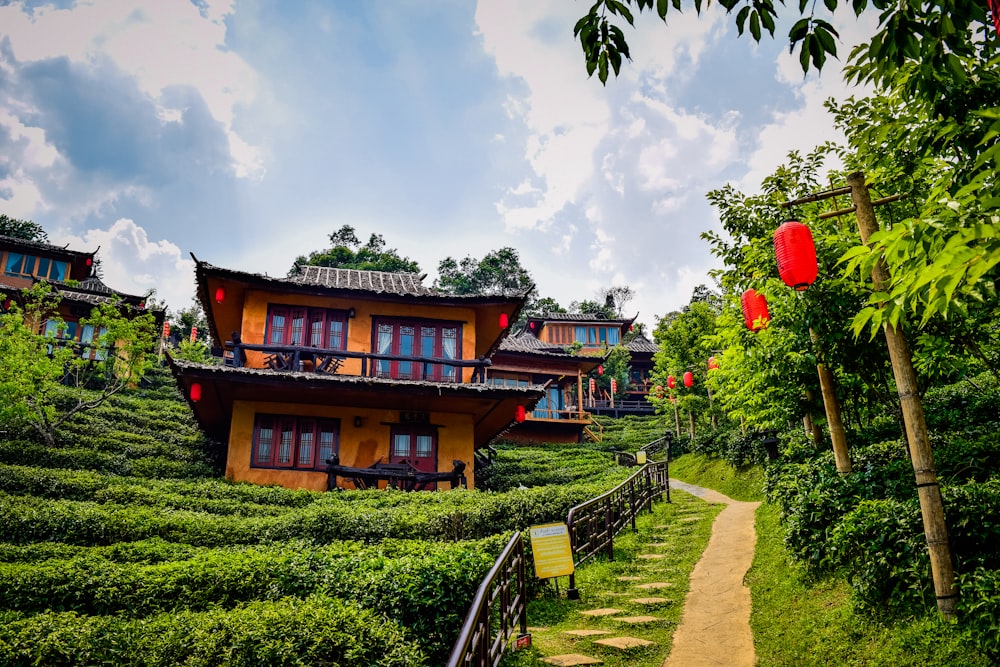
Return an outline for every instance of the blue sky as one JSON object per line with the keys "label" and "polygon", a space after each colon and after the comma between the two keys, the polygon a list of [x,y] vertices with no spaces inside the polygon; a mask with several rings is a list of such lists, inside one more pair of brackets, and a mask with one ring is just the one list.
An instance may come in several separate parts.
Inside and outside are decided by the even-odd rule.
{"label": "blue sky", "polygon": [[[657,318],[684,305],[715,263],[699,233],[719,226],[704,194],[729,182],[751,193],[790,149],[804,150],[835,136],[822,100],[848,94],[834,62],[820,77],[805,77],[781,41],[735,39],[735,28],[714,2],[700,18],[692,11],[672,17],[667,27],[647,15],[628,35],[634,59],[606,88],[588,78],[571,27],[590,5],[569,0],[442,0],[359,2],[352,0],[196,0],[0,2],[0,212],[42,223],[53,241],[80,250],[100,249],[106,283],[117,289],[138,294],[152,288],[175,310],[189,305],[194,288],[191,256],[230,268],[284,276],[296,256],[328,245],[328,234],[349,223],[363,240],[375,232],[434,279],[439,262],[513,246],[536,281],[539,293],[566,304],[595,297],[602,287],[629,285],[637,295],[627,308],[652,328]],[[866,26],[849,15],[840,23],[843,55]]]}

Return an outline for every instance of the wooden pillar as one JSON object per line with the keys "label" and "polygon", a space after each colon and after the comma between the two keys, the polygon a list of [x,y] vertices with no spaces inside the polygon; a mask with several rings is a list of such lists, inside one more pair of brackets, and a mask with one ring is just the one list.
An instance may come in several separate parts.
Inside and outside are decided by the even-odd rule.
{"label": "wooden pillar", "polygon": [[[939,612],[946,618],[955,617],[958,598],[958,591],[954,581],[954,571],[941,494],[937,481],[935,467],[908,341],[899,326],[891,327],[886,323],[884,330],[899,395],[912,464],[915,476]],[[862,242],[867,244],[870,237],[878,228],[869,192],[862,172],[854,172],[847,177],[856,211],[857,221]],[[880,261],[873,271],[873,287],[880,292],[889,283],[889,274],[884,262]]]}
{"label": "wooden pillar", "polygon": [[[834,377],[831,371],[822,363],[816,363],[827,421],[832,443],[836,466],[839,473],[845,474],[852,472],[852,465],[848,449],[845,430],[843,425]],[[819,338],[810,327],[810,337],[818,356]]]}
{"label": "wooden pillar", "polygon": [[[821,430],[814,420],[812,416],[811,412],[806,412],[803,417],[803,422],[806,435],[812,437],[815,445],[817,449],[821,448],[823,444]],[[807,402],[812,403],[814,399],[813,391],[806,389],[805,394]]]}
{"label": "wooden pillar", "polygon": [[675,399],[672,403],[674,412],[675,420],[676,433],[679,435],[681,433],[681,429],[679,417],[679,413]]}
{"label": "wooden pillar", "polygon": [[583,415],[583,388],[582,371],[578,369],[577,404],[578,414]]}

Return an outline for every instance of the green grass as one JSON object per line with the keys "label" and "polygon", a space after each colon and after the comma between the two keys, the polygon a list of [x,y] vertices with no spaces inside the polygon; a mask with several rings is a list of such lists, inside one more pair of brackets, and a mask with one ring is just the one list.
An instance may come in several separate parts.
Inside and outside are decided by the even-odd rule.
{"label": "green grass", "polygon": [[802,667],[833,665],[840,667],[900,667],[932,665],[939,667],[987,667],[992,662],[968,649],[955,626],[940,620],[936,613],[887,625],[854,613],[848,585],[843,579],[835,578],[809,583],[805,582],[803,567],[790,559],[782,543],[783,532],[780,524],[777,507],[763,503],[757,514],[757,547],[754,561],[747,578],[752,594],[752,612],[751,621],[759,667]]}
{"label": "green grass", "polygon": [[[637,532],[626,530],[616,538],[614,560],[600,559],[586,562],[577,570],[576,581],[581,600],[568,600],[565,594],[565,578],[558,597],[552,584],[541,598],[528,602],[528,622],[532,637],[532,648],[505,656],[504,665],[523,667],[546,664],[540,658],[567,653],[580,653],[601,659],[608,667],[659,667],[669,653],[688,589],[690,573],[707,544],[715,516],[723,509],[724,505],[710,505],[684,492],[674,491],[671,503],[657,502],[651,514],[643,514],[637,523]],[[654,646],[621,652],[593,644],[591,639],[571,637],[564,632],[573,629],[602,629],[611,633],[597,638],[627,635],[655,642]],[[660,617],[660,621],[649,624],[628,626],[608,618],[590,618],[582,615],[580,611],[606,607],[621,609],[624,615],[650,615]],[[635,590],[635,584],[666,581],[672,587],[651,591]],[[659,597],[668,601],[651,606],[632,603],[632,598]],[[637,557],[646,553],[664,554],[664,559],[646,560]],[[641,581],[619,581],[621,576],[639,576]],[[653,543],[667,546],[651,547]],[[690,517],[697,521],[682,521]]]}
{"label": "green grass", "polygon": [[685,454],[670,462],[670,476],[685,482],[711,488],[735,500],[744,501],[760,501],[764,499],[764,474],[759,465],[737,470],[721,459],[711,458],[701,454]]}

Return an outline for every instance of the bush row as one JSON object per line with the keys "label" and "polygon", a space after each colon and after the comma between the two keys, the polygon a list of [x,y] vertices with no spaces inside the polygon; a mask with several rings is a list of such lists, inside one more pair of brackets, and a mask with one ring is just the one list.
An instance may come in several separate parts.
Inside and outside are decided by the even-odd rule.
{"label": "bush row", "polygon": [[322,593],[351,600],[383,614],[416,632],[422,644],[435,656],[447,651],[479,584],[509,537],[501,535],[481,541],[438,544],[429,549],[426,542],[391,543],[386,549],[345,542],[321,547],[291,544],[269,547],[202,551],[187,559],[147,565],[115,563],[90,552],[71,559],[0,565],[0,606],[21,612],[70,611],[91,615],[145,616],[180,609],[204,611],[214,607],[231,608],[240,603]]}
{"label": "bush row", "polygon": [[628,469],[617,465],[607,445],[595,446],[568,444],[548,445],[544,448],[522,446],[515,444],[498,444],[492,465],[477,470],[476,482],[478,490],[495,491],[506,491],[519,488],[574,483],[583,480],[591,481],[606,480],[611,486],[625,479],[631,473]]}
{"label": "bush row", "polygon": [[608,484],[543,487],[495,494],[458,490],[437,494],[395,494],[380,492],[387,502],[391,496],[405,496],[417,502],[382,505],[378,496],[355,496],[357,502],[337,502],[337,494],[325,494],[332,499],[277,516],[259,517],[222,516],[189,511],[149,508],[137,505],[120,505],[0,494],[0,541],[21,544],[50,541],[86,545],[104,545],[159,537],[169,541],[204,546],[266,543],[299,539],[321,544],[339,540],[374,542],[391,537],[439,540],[478,539],[506,531],[563,519],[571,507],[608,489]]}
{"label": "bush row", "polygon": [[406,631],[385,617],[347,601],[313,595],[309,598],[250,603],[230,610],[214,609],[203,612],[180,611],[143,619],[130,619],[113,616],[82,616],[72,612],[45,613],[21,618],[10,616],[0,626],[0,664],[15,666],[109,665],[213,667],[219,665],[255,667],[261,665],[336,665],[342,667],[409,667],[428,664],[425,653]]}
{"label": "bush row", "polygon": [[54,448],[24,440],[0,440],[0,461],[9,464],[47,468],[87,470],[109,474],[156,478],[192,478],[205,477],[213,474],[213,468],[207,463],[199,461],[187,461],[158,457],[143,457],[131,460],[125,454],[101,452],[86,448],[66,447]]}
{"label": "bush row", "polygon": [[133,477],[124,478],[85,471],[75,471],[0,464],[0,490],[15,495],[24,495],[71,500],[92,500],[98,502],[189,510],[224,515],[257,516],[277,515],[289,510],[289,506],[260,504],[231,498],[214,498],[190,491],[207,488],[208,484],[187,484],[188,493],[176,493],[171,487],[184,489],[184,484],[175,482],[153,482]]}

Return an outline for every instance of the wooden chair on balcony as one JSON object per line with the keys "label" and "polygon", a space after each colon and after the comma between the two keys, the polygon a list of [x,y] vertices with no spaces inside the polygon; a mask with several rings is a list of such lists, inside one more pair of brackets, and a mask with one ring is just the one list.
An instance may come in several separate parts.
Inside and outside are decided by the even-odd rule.
{"label": "wooden chair on balcony", "polygon": [[264,363],[267,368],[277,371],[285,371],[292,370],[292,362],[291,355],[283,353],[275,353],[265,356]]}

